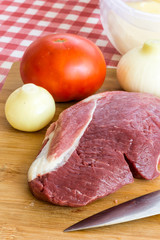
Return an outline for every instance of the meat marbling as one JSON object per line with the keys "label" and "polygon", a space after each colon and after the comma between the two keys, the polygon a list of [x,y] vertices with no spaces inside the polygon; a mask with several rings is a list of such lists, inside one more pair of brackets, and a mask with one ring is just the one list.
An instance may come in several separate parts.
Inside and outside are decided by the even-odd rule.
{"label": "meat marbling", "polygon": [[158,166],[160,151],[160,99],[151,95],[143,93],[132,93],[121,91],[114,91],[112,92],[107,92],[94,95],[72,106],[61,113],[57,122],[52,123],[48,129],[43,143],[41,151],[31,166],[28,173],[28,179],[30,188],[33,194],[39,199],[60,205],[76,207],[86,205],[94,200],[105,196],[114,192],[121,187],[134,181],[133,177],[151,180],[159,176]]}

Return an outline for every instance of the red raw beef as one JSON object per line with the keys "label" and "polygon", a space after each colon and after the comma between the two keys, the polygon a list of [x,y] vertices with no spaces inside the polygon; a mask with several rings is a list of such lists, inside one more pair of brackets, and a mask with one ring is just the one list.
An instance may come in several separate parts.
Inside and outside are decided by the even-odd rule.
{"label": "red raw beef", "polygon": [[94,95],[72,106],[61,113],[58,120],[50,126],[47,131],[41,151],[29,169],[28,178],[30,188],[33,194],[39,199],[50,202],[54,204],[77,207],[85,205],[97,199],[105,196],[114,192],[122,186],[133,182],[133,177],[148,179],[153,179],[159,176],[158,166],[160,151],[160,99],[148,94],[119,91],[107,92]]}

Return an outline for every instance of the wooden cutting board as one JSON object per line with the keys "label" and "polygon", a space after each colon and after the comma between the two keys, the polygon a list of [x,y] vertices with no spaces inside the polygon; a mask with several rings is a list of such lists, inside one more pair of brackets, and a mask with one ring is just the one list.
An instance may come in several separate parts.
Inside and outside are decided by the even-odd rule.
{"label": "wooden cutting board", "polygon": [[[10,93],[17,88],[22,85],[19,73],[19,63],[14,63],[9,73],[4,86],[0,94],[0,240],[58,240],[87,239],[98,240],[102,239],[117,240],[139,240],[160,239],[160,215],[130,222],[111,226],[88,230],[64,233],[63,230],[78,221],[100,211],[141,195],[160,189],[160,178],[151,181],[141,180],[137,180],[132,184],[125,186],[115,193],[94,202],[84,207],[76,208],[55,206],[45,202],[40,201],[34,198],[28,189],[27,178],[27,170],[39,151],[45,132],[46,128],[36,133],[27,133],[18,131],[12,128],[7,122],[4,113],[4,105],[7,98]],[[105,82],[100,91],[113,90],[118,90],[120,87],[116,79],[116,74],[115,69],[108,69],[107,75]],[[55,105],[57,106],[56,116],[54,118],[55,121],[61,111],[73,103],[60,103]]]}

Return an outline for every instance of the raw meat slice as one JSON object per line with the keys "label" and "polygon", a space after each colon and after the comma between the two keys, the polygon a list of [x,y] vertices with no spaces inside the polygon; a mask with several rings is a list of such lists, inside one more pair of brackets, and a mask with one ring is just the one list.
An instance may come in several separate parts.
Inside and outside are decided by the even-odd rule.
{"label": "raw meat slice", "polygon": [[114,192],[122,186],[133,182],[133,177],[148,179],[153,179],[159,176],[158,166],[160,151],[160,99],[151,95],[142,93],[132,93],[121,91],[107,92],[94,95],[74,105],[61,113],[58,120],[50,126],[47,131],[41,151],[31,166],[28,173],[28,179],[30,188],[33,194],[38,198],[55,204],[75,207],[86,205],[94,200],[105,196]]}

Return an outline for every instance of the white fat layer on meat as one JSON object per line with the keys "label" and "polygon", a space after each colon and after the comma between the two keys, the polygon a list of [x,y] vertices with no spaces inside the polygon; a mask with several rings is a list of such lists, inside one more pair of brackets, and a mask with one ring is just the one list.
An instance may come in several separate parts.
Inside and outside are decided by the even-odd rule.
{"label": "white fat layer on meat", "polygon": [[160,159],[160,155],[159,153],[157,160],[156,168],[157,172],[160,172],[159,169]]}
{"label": "white fat layer on meat", "polygon": [[98,94],[92,95],[88,97],[81,101],[84,102],[89,102],[89,101],[101,99],[101,98],[106,96],[106,92],[102,93],[100,93]]}
{"label": "white fat layer on meat", "polygon": [[96,108],[97,99],[93,99],[94,101],[94,106],[91,112],[90,111],[90,116],[87,123],[85,124],[81,130],[80,134],[78,136],[74,141],[71,147],[69,148],[58,157],[54,157],[54,154],[52,158],[53,159],[47,159],[49,148],[53,138],[55,130],[53,132],[52,131],[48,137],[49,139],[45,146],[44,146],[42,150],[30,167],[29,171],[28,172],[28,180],[29,182],[33,180],[38,176],[41,175],[54,171],[65,164],[68,160],[77,147],[81,138],[91,121],[93,117],[94,112]]}

